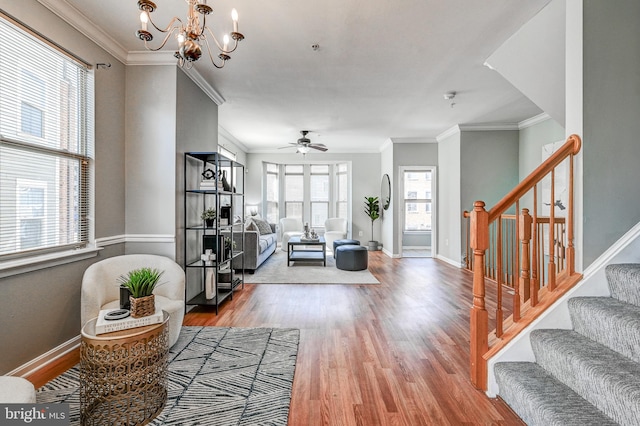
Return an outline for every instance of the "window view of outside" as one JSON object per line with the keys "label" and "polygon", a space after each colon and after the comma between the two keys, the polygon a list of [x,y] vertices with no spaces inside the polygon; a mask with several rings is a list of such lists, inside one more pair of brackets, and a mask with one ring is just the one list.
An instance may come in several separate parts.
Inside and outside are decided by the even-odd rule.
{"label": "window view of outside", "polygon": [[[24,251],[81,245],[88,240],[88,153],[87,130],[93,126],[86,113],[91,85],[87,68],[0,17],[0,200],[0,255],[13,255]],[[15,50],[30,53],[29,55],[15,55]]]}
{"label": "window view of outside", "polygon": [[285,185],[284,189],[285,203],[285,217],[292,218],[298,218],[303,219],[304,189],[304,171],[302,165],[285,165]]}
{"label": "window view of outside", "polygon": [[424,231],[431,230],[431,223],[432,219],[431,208],[432,203],[431,194],[431,171],[404,171],[404,200],[405,206],[404,231]]}
{"label": "window view of outside", "polygon": [[276,224],[281,217],[299,218],[314,228],[323,228],[326,218],[337,217],[348,217],[349,182],[348,163],[330,164],[292,164],[282,165],[270,163],[266,163],[264,168],[265,194],[264,204],[268,221]]}
{"label": "window view of outside", "polygon": [[269,163],[266,166],[266,218],[269,223],[278,223],[279,199],[279,182],[278,165]]}
{"label": "window view of outside", "polygon": [[311,212],[311,219],[310,226],[315,228],[320,227],[324,227],[324,224],[329,215],[329,165],[310,165],[310,190]]}

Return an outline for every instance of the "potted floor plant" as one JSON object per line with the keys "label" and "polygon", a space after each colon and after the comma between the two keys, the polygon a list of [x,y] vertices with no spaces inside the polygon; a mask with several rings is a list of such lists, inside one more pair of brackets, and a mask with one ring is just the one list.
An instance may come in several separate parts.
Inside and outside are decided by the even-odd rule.
{"label": "potted floor plant", "polygon": [[202,212],[201,217],[205,222],[205,226],[209,228],[214,226],[214,222],[217,216],[216,211],[214,208],[210,207]]}
{"label": "potted floor plant", "polygon": [[374,229],[374,223],[380,216],[380,210],[379,201],[378,197],[365,197],[365,212],[369,217],[371,221],[371,240],[368,242],[369,250],[374,251],[378,249],[378,241],[373,239]]}
{"label": "potted floor plant", "polygon": [[130,313],[132,317],[137,318],[155,314],[155,298],[153,292],[159,281],[164,271],[147,267],[133,270],[126,274],[119,277],[119,281],[120,285],[129,291]]}

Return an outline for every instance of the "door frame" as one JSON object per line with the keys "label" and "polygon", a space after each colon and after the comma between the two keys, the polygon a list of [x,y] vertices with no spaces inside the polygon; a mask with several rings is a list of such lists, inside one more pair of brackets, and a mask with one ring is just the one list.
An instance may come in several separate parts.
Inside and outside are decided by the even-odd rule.
{"label": "door frame", "polygon": [[437,166],[427,165],[422,166],[398,166],[398,186],[397,197],[399,206],[397,211],[400,217],[398,223],[397,241],[399,249],[399,255],[403,258],[403,246],[402,242],[404,230],[405,220],[404,183],[404,173],[408,171],[417,171],[419,172],[430,171],[432,176],[431,190],[432,210],[431,249],[431,258],[435,258],[437,255],[436,251],[437,247]]}

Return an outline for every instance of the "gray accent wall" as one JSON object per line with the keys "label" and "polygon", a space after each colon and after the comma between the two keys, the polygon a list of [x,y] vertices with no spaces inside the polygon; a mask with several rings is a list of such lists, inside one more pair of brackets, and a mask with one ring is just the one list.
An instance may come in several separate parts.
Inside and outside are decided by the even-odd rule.
{"label": "gray accent wall", "polygon": [[[97,238],[124,234],[125,172],[123,158],[125,147],[124,117],[125,67],[114,58],[52,13],[35,0],[0,0],[0,8],[74,53],[93,65],[97,63],[111,63],[113,67],[106,69],[94,69],[95,83],[95,212],[94,219]],[[0,279],[1,294],[0,303],[0,374],[5,374],[79,335],[80,331],[80,292],[82,275],[91,262],[123,253],[123,244],[115,244],[104,249],[94,258],[16,275]]]}
{"label": "gray accent wall", "polygon": [[522,180],[541,164],[542,160],[542,147],[547,144],[565,140],[565,129],[553,119],[549,118],[543,122],[521,129],[519,133],[519,180]]}
{"label": "gray accent wall", "polygon": [[625,233],[640,221],[640,166],[640,52],[640,27],[637,22],[640,15],[640,3],[636,0],[613,0],[604,2],[599,0],[584,0],[583,9],[584,98],[583,107],[584,116],[583,155],[583,256],[585,268]]}

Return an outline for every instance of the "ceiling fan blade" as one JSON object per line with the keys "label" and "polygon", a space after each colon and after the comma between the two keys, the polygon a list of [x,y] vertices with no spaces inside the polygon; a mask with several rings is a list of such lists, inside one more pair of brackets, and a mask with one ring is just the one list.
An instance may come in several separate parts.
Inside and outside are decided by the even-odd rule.
{"label": "ceiling fan blade", "polygon": [[308,147],[311,148],[324,152],[328,150],[324,144],[309,144]]}
{"label": "ceiling fan blade", "polygon": [[293,148],[297,148],[299,145],[295,143],[289,143],[289,146],[286,146],[278,147],[278,149]]}

